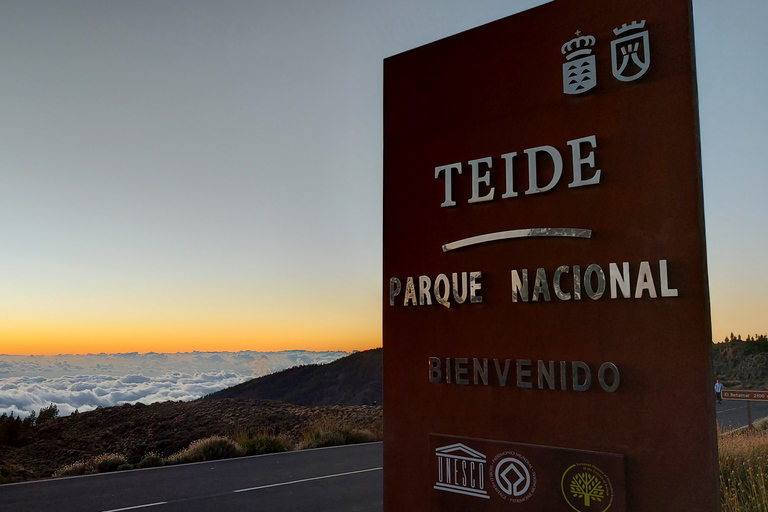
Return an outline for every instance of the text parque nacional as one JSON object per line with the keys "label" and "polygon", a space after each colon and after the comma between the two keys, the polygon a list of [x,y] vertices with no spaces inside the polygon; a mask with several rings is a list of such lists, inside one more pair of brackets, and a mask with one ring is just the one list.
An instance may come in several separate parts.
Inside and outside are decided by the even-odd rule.
{"label": "text parque nacional", "polygon": [[[582,269],[581,265],[562,265],[554,269],[538,268],[530,273],[528,269],[510,270],[511,293],[512,303],[549,302],[555,298],[561,301],[581,301],[584,295],[593,300],[601,299],[609,287],[610,299],[625,298],[641,299],[646,296],[652,299],[678,297],[678,290],[670,285],[668,261],[663,258],[654,264],[658,269],[658,278],[654,274],[650,260],[633,265],[626,261],[620,263],[610,262],[607,266],[591,263]],[[462,304],[469,300],[469,304],[483,304],[481,279],[484,274],[480,271],[463,272],[439,273],[433,278],[426,275],[405,277],[405,293],[400,277],[391,277],[389,281],[389,305],[395,307],[402,292],[402,306],[430,306],[436,303],[450,309],[451,303]],[[549,191],[558,184],[563,174],[563,157],[554,146],[545,145],[524,149],[528,165],[528,187],[524,194],[530,195]],[[598,144],[596,134],[567,141],[567,145],[571,148],[572,178],[568,188],[599,185],[602,170],[597,168],[594,151]],[[467,202],[471,204],[495,200],[496,189],[491,182],[492,156],[468,160],[471,177],[471,197]],[[435,179],[442,179],[444,184],[444,201],[439,205],[444,208],[457,206],[453,193],[455,176],[463,174],[463,162],[435,167]],[[501,196],[502,200],[519,196],[514,185],[514,162],[518,152],[509,152],[500,155],[505,162],[505,191]],[[553,172],[550,181],[544,185],[538,182],[539,163],[543,157],[551,159]]]}

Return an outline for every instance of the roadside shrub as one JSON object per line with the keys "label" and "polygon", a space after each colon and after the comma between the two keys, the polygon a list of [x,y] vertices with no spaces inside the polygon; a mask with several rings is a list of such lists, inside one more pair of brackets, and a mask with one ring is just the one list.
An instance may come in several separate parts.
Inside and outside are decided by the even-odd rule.
{"label": "roadside shrub", "polygon": [[305,449],[344,445],[378,441],[380,439],[379,435],[368,430],[360,429],[355,429],[328,418],[315,421],[302,435],[299,445],[299,449]]}
{"label": "roadside shrub", "polygon": [[9,483],[14,481],[15,471],[12,467],[4,465],[0,466],[0,484]]}
{"label": "roadside shrub", "polygon": [[345,432],[346,440],[346,444],[355,444],[373,442],[378,441],[377,436],[373,433],[367,430],[351,429],[347,429]]}
{"label": "roadside shrub", "polygon": [[80,460],[61,467],[52,474],[53,477],[72,476],[77,476],[95,473],[95,471],[90,461],[84,461]]}
{"label": "roadside shrub", "polygon": [[135,469],[133,465],[129,463],[126,463],[121,465],[117,468],[117,471],[123,471]]}
{"label": "roadside shrub", "polygon": [[245,454],[245,449],[234,441],[228,438],[220,436],[213,436],[192,442],[189,447],[173,454],[164,460],[166,464],[179,464],[223,459],[237,457],[241,456]]}
{"label": "roadside shrub", "polygon": [[128,463],[124,456],[119,454],[110,453],[96,456],[86,460],[77,461],[59,468],[53,473],[52,477],[71,476],[77,476],[98,473],[103,473],[116,471]]}
{"label": "roadside shrub", "polygon": [[143,468],[158,467],[164,464],[163,458],[158,454],[154,452],[148,452],[137,465],[138,468]]}
{"label": "roadside shrub", "polygon": [[345,444],[345,438],[342,433],[336,430],[321,430],[319,431],[313,431],[304,435],[299,445],[300,449],[305,449],[318,448],[332,446],[337,446]]}
{"label": "roadside shrub", "polygon": [[262,432],[253,437],[243,432],[237,432],[235,439],[238,444],[243,447],[245,451],[245,455],[257,455],[289,451],[293,447],[290,441],[287,437],[280,435],[272,435],[266,432]]}
{"label": "roadside shrub", "polygon": [[91,460],[96,472],[103,473],[116,471],[122,465],[127,463],[126,459],[123,455],[111,453],[112,454],[103,454],[95,457]]}

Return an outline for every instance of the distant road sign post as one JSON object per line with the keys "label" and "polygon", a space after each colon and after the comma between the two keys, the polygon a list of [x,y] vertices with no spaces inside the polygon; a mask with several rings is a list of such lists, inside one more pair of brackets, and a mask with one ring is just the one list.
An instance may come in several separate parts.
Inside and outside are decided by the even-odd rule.
{"label": "distant road sign post", "polygon": [[754,428],[752,420],[751,401],[768,401],[768,391],[738,390],[724,390],[721,392],[723,400],[746,401],[748,420],[748,427],[750,430]]}
{"label": "distant road sign post", "polygon": [[759,401],[768,401],[768,391],[738,390],[722,390],[722,396],[723,400]]}
{"label": "distant road sign post", "polygon": [[476,510],[643,512],[716,511],[718,502],[715,406],[711,393],[710,326],[690,0],[574,0],[553,2],[384,60],[384,234],[383,297],[385,436],[385,512]]}

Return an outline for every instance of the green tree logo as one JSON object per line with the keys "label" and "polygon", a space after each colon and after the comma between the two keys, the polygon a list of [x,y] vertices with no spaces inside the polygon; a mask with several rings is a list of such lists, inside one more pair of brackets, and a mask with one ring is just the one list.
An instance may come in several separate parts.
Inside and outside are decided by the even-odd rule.
{"label": "green tree logo", "polygon": [[611,480],[605,472],[595,465],[587,463],[576,463],[567,468],[562,475],[560,483],[563,497],[570,507],[577,512],[608,512],[612,507],[614,499],[614,491]]}
{"label": "green tree logo", "polygon": [[603,485],[595,475],[586,473],[579,473],[572,478],[570,485],[570,491],[575,498],[583,499],[585,507],[590,507],[591,500],[602,501],[605,495],[605,490]]}

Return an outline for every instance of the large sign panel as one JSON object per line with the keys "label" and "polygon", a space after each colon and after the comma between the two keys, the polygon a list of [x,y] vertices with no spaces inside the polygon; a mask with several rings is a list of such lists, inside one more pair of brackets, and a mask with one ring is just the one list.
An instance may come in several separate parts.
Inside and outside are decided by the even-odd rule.
{"label": "large sign panel", "polygon": [[710,353],[711,338],[706,267],[690,0],[565,0],[554,2],[385,60],[384,232],[385,512],[409,510],[646,511],[716,510],[718,484]]}

